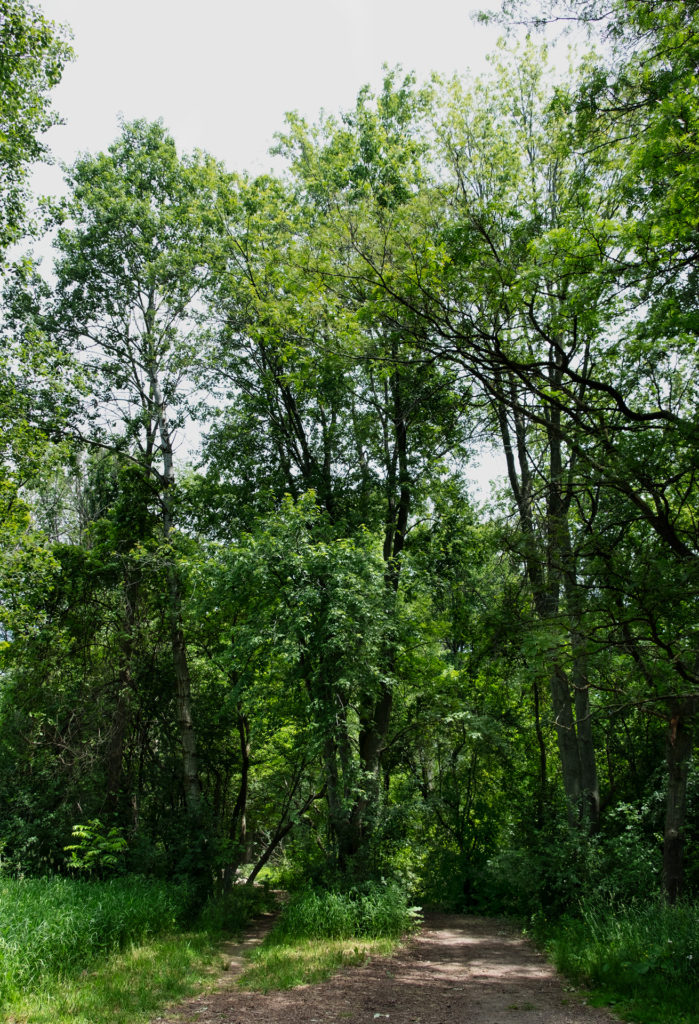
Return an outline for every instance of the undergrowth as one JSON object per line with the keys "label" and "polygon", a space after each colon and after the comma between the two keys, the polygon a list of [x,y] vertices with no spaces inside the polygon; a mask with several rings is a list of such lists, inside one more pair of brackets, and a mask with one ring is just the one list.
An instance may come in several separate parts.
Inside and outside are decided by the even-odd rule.
{"label": "undergrowth", "polygon": [[76,975],[54,978],[31,991],[18,995],[7,1005],[8,1019],[33,1024],[145,1024],[162,1013],[164,1006],[203,992],[213,985],[221,964],[217,940],[206,932],[192,931],[146,939],[142,943],[113,954]]}
{"label": "undergrowth", "polygon": [[614,1006],[631,1019],[648,1024],[699,1024],[699,1006],[696,1001],[699,990],[699,906],[692,904],[669,905],[659,900],[613,908],[597,901],[583,904],[579,916],[563,918],[552,924],[540,924],[537,929],[557,967],[571,979],[596,989],[603,1002]]}
{"label": "undergrowth", "polygon": [[173,929],[192,907],[189,887],[135,877],[126,877],[103,882],[55,878],[0,879],[0,1005],[17,994],[20,989],[30,989],[50,976],[68,975],[89,966],[96,958],[120,949],[147,936]]}
{"label": "undergrowth", "polygon": [[290,938],[344,938],[361,937],[366,938],[399,937],[413,928],[420,920],[419,908],[410,907],[405,891],[395,883],[382,883],[370,882],[344,890],[318,890],[310,888],[303,889],[291,899],[269,939],[270,944],[283,942]]}
{"label": "undergrowth", "polygon": [[132,876],[101,882],[60,878],[0,879],[0,1010],[9,1010],[14,1018],[43,1024],[98,1024],[149,1020],[164,1004],[201,990],[201,983],[219,958],[218,945],[222,936],[238,935],[252,916],[270,900],[265,890],[238,887],[227,897],[209,902],[194,923],[191,887]]}

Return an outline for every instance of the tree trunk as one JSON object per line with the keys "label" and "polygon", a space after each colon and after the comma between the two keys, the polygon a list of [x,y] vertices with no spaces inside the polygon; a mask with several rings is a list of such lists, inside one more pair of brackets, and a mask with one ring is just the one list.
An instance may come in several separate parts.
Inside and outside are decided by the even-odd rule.
{"label": "tree trunk", "polygon": [[134,630],[139,591],[139,580],[133,580],[128,565],[124,574],[124,611],[122,625],[121,663],[118,674],[116,699],[106,759],[106,795],[105,808],[108,814],[116,814],[118,807],[118,801],[122,777],[125,739],[131,713],[131,704],[130,697],[133,685],[131,664],[134,644]]}
{"label": "tree trunk", "polygon": [[223,885],[224,891],[230,891],[235,872],[245,857],[247,845],[247,804],[249,785],[250,755],[250,731],[248,718],[240,712],[237,717],[237,727],[239,739],[241,758],[241,778],[236,801],[231,817],[229,836],[235,851],[234,857],[224,870]]}
{"label": "tree trunk", "polygon": [[681,894],[683,881],[684,826],[686,810],[686,794],[688,770],[693,747],[693,734],[687,709],[680,707],[675,710],[670,720],[667,736],[666,752],[668,769],[668,782],[664,836],[663,861],[663,887],[666,899],[673,904]]}
{"label": "tree trunk", "polygon": [[[170,556],[167,568],[168,594],[168,612],[176,689],[177,720],[180,734],[185,802],[188,815],[194,819],[198,818],[201,808],[201,786],[199,781],[197,747],[192,708],[190,676],[181,613],[181,585],[174,561]],[[171,491],[175,481],[172,440],[164,399],[156,375],[152,375],[151,380],[154,401],[157,412],[163,462],[162,482],[163,486],[162,508],[163,540],[167,545],[172,533]]]}

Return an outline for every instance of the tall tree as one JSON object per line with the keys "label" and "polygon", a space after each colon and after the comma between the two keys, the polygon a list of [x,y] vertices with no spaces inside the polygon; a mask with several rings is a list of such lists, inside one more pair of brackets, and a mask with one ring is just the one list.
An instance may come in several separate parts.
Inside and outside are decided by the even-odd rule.
{"label": "tall tree", "polygon": [[48,149],[40,137],[60,119],[51,106],[50,90],[59,83],[65,65],[72,55],[65,32],[44,17],[38,8],[24,0],[3,0],[0,11],[0,261],[4,261],[8,246],[17,241],[27,227],[28,173],[32,164],[48,158]]}
{"label": "tall tree", "polygon": [[104,154],[80,158],[67,174],[71,193],[61,212],[65,220],[57,237],[56,294],[49,325],[54,337],[77,354],[92,389],[91,407],[87,403],[73,430],[87,444],[119,452],[143,473],[161,521],[161,554],[166,564],[167,602],[182,756],[184,794],[189,815],[199,814],[201,795],[186,643],[182,625],[182,588],[177,563],[175,454],[178,431],[188,423],[188,398],[194,390],[195,356],[201,335],[199,328],[203,291],[210,276],[216,236],[216,195],[223,175],[216,162],[200,154],[181,159],[161,123],[138,122],[124,125],[119,140]]}
{"label": "tall tree", "polygon": [[[361,275],[346,276],[344,248],[355,222],[379,234],[416,188],[420,175],[419,148],[411,138],[410,126],[419,105],[409,83],[398,86],[390,74],[379,97],[363,90],[353,111],[338,122],[311,127],[293,117],[280,145],[292,164],[286,189],[266,179],[241,184],[229,218],[228,269],[216,306],[226,313],[215,366],[229,387],[230,413],[212,436],[209,451],[238,487],[279,498],[283,489],[296,496],[313,488],[338,536],[355,536],[363,528],[381,531],[387,601],[398,603],[402,558],[410,523],[448,452],[456,459],[462,456],[463,433],[457,413],[461,402],[450,370],[410,360],[410,341],[381,316]],[[339,705],[338,736],[326,749],[328,777],[346,778],[347,796],[334,801],[341,861],[348,862],[368,843],[379,808],[382,755],[389,738],[395,663],[393,643],[386,637],[384,673],[363,693],[359,714],[357,783],[336,761],[352,751],[341,693],[328,691],[326,702]]]}

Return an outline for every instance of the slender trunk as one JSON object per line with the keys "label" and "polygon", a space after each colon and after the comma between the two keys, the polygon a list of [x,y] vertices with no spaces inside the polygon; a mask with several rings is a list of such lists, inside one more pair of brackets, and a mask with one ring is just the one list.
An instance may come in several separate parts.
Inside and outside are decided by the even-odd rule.
{"label": "slender trunk", "polygon": [[[565,484],[559,418],[555,409],[549,412],[547,432],[549,462],[544,531],[539,533],[535,525],[533,485],[525,421],[518,407],[514,384],[510,381],[512,418],[512,430],[504,401],[496,407],[511,489],[517,508],[523,539],[523,555],[537,617],[545,628],[554,627],[554,634],[548,653],[548,679],[569,822],[573,827],[586,818],[596,825],[599,813],[599,789],[590,717],[589,698],[584,645],[579,625],[577,586],[574,582],[573,557],[568,519],[569,489]],[[570,634],[573,657],[572,679],[568,677],[564,664],[564,655],[555,637],[559,617],[562,589],[573,608],[573,624]],[[506,396],[505,380],[501,379],[500,386]]]}
{"label": "slender trunk", "polygon": [[[386,567],[384,577],[386,588],[393,596],[397,593],[400,581],[400,559],[405,543],[412,498],[412,490],[408,462],[408,425],[403,396],[404,383],[399,370],[395,370],[390,377],[390,401],[392,409],[393,451],[390,455],[386,436],[386,488],[387,500],[383,552]],[[377,696],[360,711],[359,756],[364,790],[354,806],[352,816],[352,828],[359,846],[366,843],[374,829],[380,813],[382,755],[389,733],[394,693],[382,679]],[[395,668],[395,652],[393,644],[389,640],[385,655],[387,675]],[[386,386],[386,399],[388,404],[389,385]],[[394,357],[398,353],[394,345]]]}
{"label": "slender trunk", "polygon": [[567,515],[561,523],[560,536],[560,546],[564,570],[563,575],[572,659],[571,679],[573,688],[576,726],[583,800],[580,813],[594,831],[598,827],[600,811],[600,794],[592,727],[591,709],[589,695],[588,654],[583,631],[583,598],[580,587]]}
{"label": "slender trunk", "polygon": [[264,851],[259,858],[247,880],[245,885],[252,885],[261,870],[269,860],[274,852],[283,840],[290,832],[299,818],[306,813],[314,802],[325,795],[325,786],[320,791],[309,796],[293,818],[280,822]]}
{"label": "slender trunk", "polygon": [[555,717],[554,721],[561,764],[564,790],[566,797],[569,821],[572,826],[578,823],[583,790],[581,778],[582,773],[568,678],[562,667],[557,662],[552,665],[550,676],[550,682],[554,713]]}
{"label": "slender trunk", "polygon": [[106,764],[106,809],[109,814],[116,814],[122,777],[125,739],[131,713],[131,703],[130,698],[133,685],[131,664],[134,644],[134,629],[139,590],[139,581],[132,579],[128,565],[124,574],[124,611],[122,623],[122,639],[121,662],[118,675],[116,703],[114,710]]}
{"label": "slender trunk", "polygon": [[173,565],[168,567],[168,583],[170,630],[176,685],[176,697],[177,717],[180,734],[185,801],[188,814],[193,817],[197,817],[201,807],[201,789],[198,772],[198,761],[196,737],[193,719],[191,695],[191,684],[184,636],[181,621],[181,596],[179,580]]}
{"label": "slender trunk", "polygon": [[683,879],[684,827],[686,808],[686,796],[688,769],[693,747],[693,731],[687,709],[680,707],[675,710],[670,720],[667,736],[666,752],[668,771],[668,786],[667,790],[663,856],[663,887],[667,900],[673,904],[681,894]]}
{"label": "slender trunk", "polygon": [[250,753],[250,730],[248,717],[238,712],[236,724],[239,738],[239,743],[241,758],[241,777],[236,800],[232,813],[229,831],[229,836],[233,850],[233,856],[229,864],[225,867],[223,877],[223,885],[224,891],[230,891],[236,870],[244,860],[247,850],[247,804],[249,788]]}
{"label": "slender trunk", "polygon": [[597,828],[599,822],[600,806],[599,784],[596,765],[596,756],[592,732],[592,725],[589,695],[589,684],[585,668],[586,658],[580,651],[577,634],[571,633],[574,659],[572,677],[574,692],[575,714],[583,796],[583,813],[593,830]]}
{"label": "slender trunk", "polygon": [[[192,708],[191,681],[181,615],[181,584],[173,560],[169,557],[167,569],[168,601],[168,612],[176,689],[177,718],[180,735],[185,802],[188,815],[195,820],[198,816],[201,808],[201,786],[199,781],[197,747]],[[158,412],[158,424],[163,462],[162,482],[163,486],[162,510],[163,534],[164,543],[168,543],[172,534],[172,503],[171,492],[175,482],[172,441],[164,399],[156,376],[154,373],[151,379],[154,402]]]}
{"label": "slender trunk", "polygon": [[545,741],[541,724],[539,687],[538,682],[535,677],[533,686],[535,725],[539,755],[539,781],[537,801],[537,824],[539,829],[543,828],[544,818],[544,804],[547,786],[547,757]]}

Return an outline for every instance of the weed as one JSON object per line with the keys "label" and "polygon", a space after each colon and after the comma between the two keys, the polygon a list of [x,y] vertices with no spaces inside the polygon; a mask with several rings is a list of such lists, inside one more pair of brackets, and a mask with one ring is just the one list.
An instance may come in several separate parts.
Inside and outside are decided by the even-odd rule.
{"label": "weed", "polygon": [[285,909],[278,925],[269,937],[269,943],[283,942],[288,938],[372,938],[391,937],[398,938],[418,925],[421,919],[419,908],[409,906],[405,892],[396,884],[367,883],[342,891],[304,889],[291,900]]}

